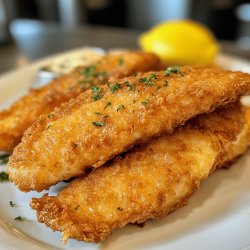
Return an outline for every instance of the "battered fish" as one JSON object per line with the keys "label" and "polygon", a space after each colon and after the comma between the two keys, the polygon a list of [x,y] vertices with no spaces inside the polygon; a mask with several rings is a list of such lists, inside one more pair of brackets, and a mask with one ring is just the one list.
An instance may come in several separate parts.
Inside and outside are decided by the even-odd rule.
{"label": "battered fish", "polygon": [[154,54],[143,52],[132,52],[111,53],[106,55],[93,65],[87,67],[85,66],[77,68],[70,73],[55,80],[50,84],[39,89],[33,89],[25,96],[15,103],[7,110],[0,112],[0,150],[8,151],[11,152],[15,146],[19,143],[24,132],[38,117],[39,115],[48,113],[63,102],[67,101],[71,98],[76,96],[93,85],[105,83],[110,78],[117,78],[127,76],[141,71],[144,72],[151,70],[159,70],[160,62],[159,58]]}
{"label": "battered fish", "polygon": [[111,234],[114,229],[122,227],[129,223],[142,223],[149,219],[159,219],[184,206],[190,197],[199,188],[200,182],[218,167],[222,165],[233,157],[227,152],[234,152],[233,158],[244,153],[250,141],[250,116],[246,122],[244,115],[244,109],[236,102],[212,113],[199,116],[169,135],[162,136],[149,142],[148,144],[136,147],[133,151],[123,156],[116,157],[113,161],[94,171],[85,177],[78,178],[56,196],[45,195],[41,198],[32,198],[31,207],[37,211],[38,220],[55,230],[61,231],[65,241],[69,238],[91,242],[98,242],[103,240]]}
{"label": "battered fish", "polygon": [[133,146],[161,133],[172,133],[174,128],[191,118],[201,113],[209,112],[218,106],[237,100],[240,96],[250,92],[250,75],[239,72],[232,72],[213,67],[183,67],[181,68],[169,68],[165,71],[141,73],[134,77],[125,78],[119,81],[113,81],[103,88],[95,87],[91,90],[87,91],[47,116],[40,117],[26,133],[21,143],[15,148],[8,165],[9,178],[23,191],[37,190],[41,191],[62,180],[81,175],[89,166],[99,167],[116,155],[127,150]]}

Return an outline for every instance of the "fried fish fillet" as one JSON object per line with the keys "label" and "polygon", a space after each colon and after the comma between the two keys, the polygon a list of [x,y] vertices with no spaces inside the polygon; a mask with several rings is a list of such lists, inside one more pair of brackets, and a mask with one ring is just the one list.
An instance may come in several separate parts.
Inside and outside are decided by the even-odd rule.
{"label": "fried fish fillet", "polygon": [[216,107],[234,101],[250,91],[250,75],[239,72],[232,72],[213,67],[189,67],[182,67],[178,74],[166,74],[169,72],[150,72],[122,79],[118,83],[115,81],[102,88],[94,88],[84,93],[57,109],[48,116],[42,116],[27,130],[20,144],[15,148],[8,165],[9,178],[23,191],[28,191],[32,190],[41,191],[62,180],[81,175],[91,166],[99,167],[116,155],[127,150],[133,146],[161,133],[170,133],[179,125],[198,114],[211,111]]}
{"label": "fried fish fillet", "polygon": [[141,71],[158,70],[160,65],[160,59],[155,55],[150,53],[134,51],[129,52],[111,53],[103,57],[93,65],[86,67],[87,66],[78,67],[70,73],[60,77],[48,85],[38,89],[31,89],[28,94],[16,102],[7,110],[0,112],[0,150],[11,151],[19,143],[24,132],[38,117],[39,115],[48,113],[54,109],[57,106],[82,92],[87,89],[92,85],[100,84],[105,82],[110,78],[117,78],[127,76]]}
{"label": "fried fish fillet", "polygon": [[89,242],[98,242],[103,240],[111,234],[114,229],[122,227],[129,223],[142,223],[149,219],[159,219],[184,206],[192,194],[198,190],[201,181],[218,167],[223,165],[228,159],[232,159],[231,152],[234,152],[233,158],[245,152],[250,140],[250,116],[246,122],[244,109],[237,102],[208,114],[203,114],[187,123],[170,135],[164,135],[151,141],[147,144],[135,147],[133,151],[122,156],[118,156],[112,161],[108,163],[84,177],[77,178],[56,196],[45,195],[41,198],[32,198],[31,207],[37,211],[38,220],[55,230],[61,231],[65,240],[72,238]]}

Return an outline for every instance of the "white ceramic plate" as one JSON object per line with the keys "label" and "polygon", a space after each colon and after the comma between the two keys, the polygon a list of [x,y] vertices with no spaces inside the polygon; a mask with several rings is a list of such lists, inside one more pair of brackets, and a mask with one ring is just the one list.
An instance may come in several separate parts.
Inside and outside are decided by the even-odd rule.
{"label": "white ceramic plate", "polygon": [[[0,183],[0,249],[28,250],[53,249],[75,249],[79,250],[98,249],[110,249],[114,250],[135,249],[153,249],[157,250],[162,249],[203,249],[201,250],[222,249],[232,250],[241,249],[250,249],[250,153],[248,153],[228,170],[219,170],[202,183],[201,187],[194,197],[189,201],[189,205],[168,216],[164,219],[157,221],[151,221],[147,222],[144,228],[129,225],[122,229],[117,230],[107,240],[100,244],[91,244],[70,240],[66,246],[62,246],[60,239],[61,237],[59,232],[52,232],[52,230],[44,225],[37,222],[35,212],[29,207],[29,203],[32,197],[39,197],[44,193],[21,193],[11,182]],[[22,69],[13,71],[0,77],[0,100],[1,108],[5,107],[25,93],[35,78],[37,70],[44,64],[48,62],[49,58]],[[235,70],[241,70],[246,72],[250,72],[250,63],[239,59],[224,55],[220,55],[217,60],[219,65]],[[54,194],[60,190],[64,184],[59,184],[50,190],[50,194]],[[24,216],[26,221],[22,222],[13,220],[18,216]],[[18,207],[10,207],[9,201],[13,201]],[[4,170],[4,166],[0,167],[0,171]],[[248,103],[248,98],[244,100]]]}

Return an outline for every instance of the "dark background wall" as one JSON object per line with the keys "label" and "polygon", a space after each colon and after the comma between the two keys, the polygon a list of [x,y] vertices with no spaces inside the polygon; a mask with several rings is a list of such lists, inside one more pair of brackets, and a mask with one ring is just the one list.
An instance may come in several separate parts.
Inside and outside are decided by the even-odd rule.
{"label": "dark background wall", "polygon": [[[215,33],[216,37],[220,39],[233,40],[240,36],[239,32],[240,26],[245,25],[239,16],[237,18],[237,8],[242,4],[250,2],[245,0],[72,0],[1,0],[5,2],[10,20],[17,18],[27,18],[47,21],[60,22],[70,20],[76,25],[87,24],[92,24],[131,28],[139,30],[145,30],[156,24],[157,22],[179,18],[188,18],[196,20],[206,25]],[[68,9],[69,1],[77,3],[76,7],[72,7],[72,9]],[[76,16],[78,17],[76,21]]]}

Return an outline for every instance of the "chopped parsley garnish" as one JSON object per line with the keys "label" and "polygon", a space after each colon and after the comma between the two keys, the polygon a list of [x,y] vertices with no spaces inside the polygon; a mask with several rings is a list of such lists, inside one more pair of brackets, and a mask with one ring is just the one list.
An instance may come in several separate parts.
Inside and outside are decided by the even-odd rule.
{"label": "chopped parsley garnish", "polygon": [[98,86],[92,86],[91,88],[93,92],[93,94],[91,98],[95,101],[97,101],[97,100],[101,99],[104,94],[103,92],[103,88],[101,88]]}
{"label": "chopped parsley garnish", "polygon": [[117,108],[117,112],[122,109],[125,109],[125,106],[122,104],[118,106],[120,107]]}
{"label": "chopped parsley garnish", "polygon": [[51,126],[52,125],[48,125],[46,128],[47,131]]}
{"label": "chopped parsley garnish", "polygon": [[17,207],[17,205],[11,201],[9,203],[11,207]]}
{"label": "chopped parsley garnish", "polygon": [[25,218],[21,216],[19,216],[14,219],[14,220],[22,222],[26,219]]}
{"label": "chopped parsley garnish", "polygon": [[147,79],[148,78],[139,78],[139,82],[145,82]]}
{"label": "chopped parsley garnish", "polygon": [[152,73],[150,76],[150,77],[141,78],[140,77],[139,82],[142,82],[146,84],[144,85],[150,86],[154,86],[155,84],[153,80],[153,79],[157,79],[157,77],[156,73]]}
{"label": "chopped parsley garnish", "polygon": [[100,127],[104,125],[104,122],[98,121],[93,122],[91,123],[96,126],[100,126]]}
{"label": "chopped parsley garnish", "polygon": [[79,83],[81,84],[85,84],[89,82],[90,83],[93,81],[88,78],[96,78],[100,81],[101,81],[107,76],[107,72],[105,71],[99,71],[101,72],[96,71],[96,70],[95,66],[91,65],[93,66],[89,66],[82,70],[81,73],[85,78],[84,80]]}
{"label": "chopped parsley garnish", "polygon": [[171,67],[167,67],[167,68],[164,72],[164,76],[168,76],[172,73],[176,74],[180,73],[182,76],[182,72],[181,74],[180,69],[178,66],[175,66]]}
{"label": "chopped parsley garnish", "polygon": [[105,109],[107,109],[110,105],[111,107],[111,102],[107,102],[104,108]]}
{"label": "chopped parsley garnish", "polygon": [[124,64],[124,58],[120,57],[122,58],[119,58],[119,62],[118,60],[119,66],[123,66]]}
{"label": "chopped parsley garnish", "polygon": [[48,114],[47,117],[50,118],[54,117],[54,114]]}
{"label": "chopped parsley garnish", "polygon": [[88,78],[93,76],[95,72],[95,67],[93,66],[89,66],[85,68],[85,69],[81,71],[81,74],[85,76],[84,77]]}
{"label": "chopped parsley garnish", "polygon": [[92,86],[91,88],[94,93],[98,92],[100,89],[100,87],[98,86]]}
{"label": "chopped parsley garnish", "polygon": [[146,100],[141,102],[141,105],[142,103],[145,107],[149,102],[150,101],[148,97]]}
{"label": "chopped parsley garnish", "polygon": [[152,79],[157,79],[157,74],[156,73],[152,73],[150,77]]}
{"label": "chopped parsley garnish", "polygon": [[9,154],[2,154],[4,155],[0,155],[0,165],[3,164],[9,163],[8,162],[9,158]]}
{"label": "chopped parsley garnish", "polygon": [[0,173],[0,181],[1,183],[5,181],[8,181],[9,179],[9,177],[7,173],[3,171],[1,172]]}
{"label": "chopped parsley garnish", "polygon": [[101,116],[104,118],[107,118],[108,116],[109,115],[104,115],[100,112],[95,112],[96,115]]}
{"label": "chopped parsley garnish", "polygon": [[121,87],[121,85],[117,83],[118,84],[114,84],[114,85],[110,87],[111,92],[114,93],[120,89]]}
{"label": "chopped parsley garnish", "polygon": [[125,82],[123,83],[128,87],[129,87],[130,92],[132,89],[133,91],[134,84],[133,83]]}
{"label": "chopped parsley garnish", "polygon": [[135,100],[133,100],[134,105],[137,101]]}

